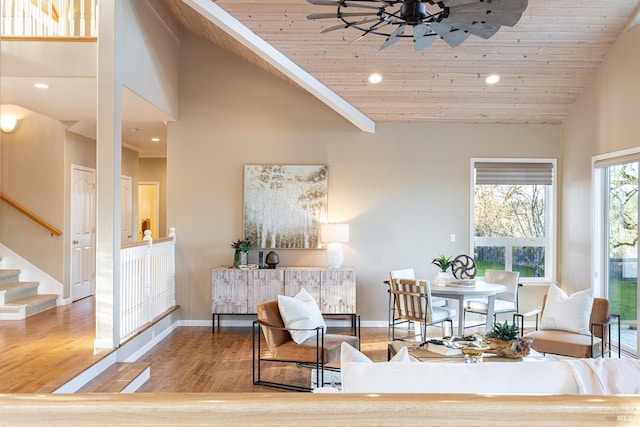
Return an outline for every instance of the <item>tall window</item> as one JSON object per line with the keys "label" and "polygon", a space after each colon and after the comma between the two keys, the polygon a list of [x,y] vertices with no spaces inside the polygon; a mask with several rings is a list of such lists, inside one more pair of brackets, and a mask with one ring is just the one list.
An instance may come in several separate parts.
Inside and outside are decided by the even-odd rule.
{"label": "tall window", "polygon": [[520,277],[526,281],[552,281],[555,277],[555,175],[556,163],[555,159],[472,159],[473,178],[472,203],[473,252],[476,263],[478,276],[483,276],[486,269],[494,269],[520,272]]}

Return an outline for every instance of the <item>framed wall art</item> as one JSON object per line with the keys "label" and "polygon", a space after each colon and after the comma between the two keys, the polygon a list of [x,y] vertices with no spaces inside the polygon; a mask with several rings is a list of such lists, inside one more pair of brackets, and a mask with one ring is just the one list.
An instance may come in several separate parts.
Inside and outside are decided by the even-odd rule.
{"label": "framed wall art", "polygon": [[252,248],[297,249],[319,249],[319,224],[327,222],[328,178],[328,167],[324,165],[244,165],[244,206],[243,210],[244,238],[251,242]]}

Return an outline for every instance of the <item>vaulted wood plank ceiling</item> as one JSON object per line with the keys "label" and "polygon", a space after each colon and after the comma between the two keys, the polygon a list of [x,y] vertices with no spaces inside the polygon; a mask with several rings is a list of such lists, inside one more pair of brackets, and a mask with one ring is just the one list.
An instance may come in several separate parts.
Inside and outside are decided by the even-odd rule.
{"label": "vaulted wood plank ceiling", "polygon": [[[353,29],[346,29],[320,34],[323,29],[340,23],[333,19],[310,21],[305,16],[317,12],[333,12],[333,7],[311,5],[304,0],[218,0],[216,4],[356,108],[376,122],[477,123],[510,123],[557,124],[562,122],[619,36],[624,31],[638,7],[639,0],[531,0],[521,19],[515,27],[503,27],[495,36],[486,40],[473,36],[456,48],[451,48],[440,40],[419,52],[415,52],[410,39],[403,40],[380,52],[383,36],[369,35],[353,43],[362,33]],[[243,57],[255,65],[290,81],[287,77],[178,0],[166,0],[167,5],[185,28]],[[483,80],[490,73],[499,73],[503,79],[496,85],[488,87]],[[366,81],[372,71],[383,74],[383,82],[374,86]]]}

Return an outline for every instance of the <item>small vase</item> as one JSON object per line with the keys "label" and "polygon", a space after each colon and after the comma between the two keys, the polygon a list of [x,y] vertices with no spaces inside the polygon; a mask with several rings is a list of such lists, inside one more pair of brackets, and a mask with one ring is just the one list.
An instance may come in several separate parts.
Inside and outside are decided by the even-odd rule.
{"label": "small vase", "polygon": [[236,249],[234,254],[234,258],[233,267],[237,268],[242,265],[247,265],[248,263],[248,252],[239,250],[240,249]]}

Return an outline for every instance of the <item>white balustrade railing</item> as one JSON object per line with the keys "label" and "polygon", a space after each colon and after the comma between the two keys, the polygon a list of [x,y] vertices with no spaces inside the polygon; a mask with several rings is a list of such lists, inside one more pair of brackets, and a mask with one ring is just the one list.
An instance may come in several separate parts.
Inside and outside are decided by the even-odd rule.
{"label": "white balustrade railing", "polygon": [[169,237],[162,239],[152,240],[149,230],[145,231],[145,237],[143,241],[123,245],[121,251],[120,328],[121,340],[127,339],[158,316],[176,305],[175,292],[175,244],[176,240],[175,229],[171,227]]}
{"label": "white balustrade railing", "polygon": [[1,0],[0,13],[2,21],[2,36],[53,37],[97,37],[98,7],[98,0]]}

